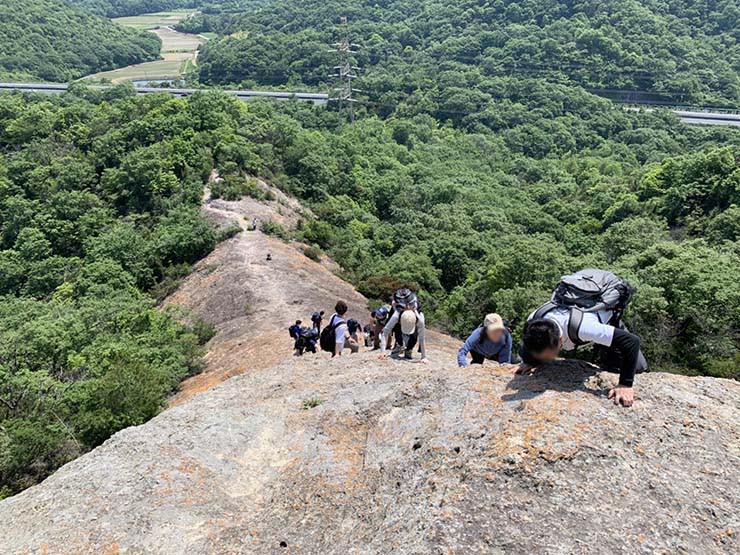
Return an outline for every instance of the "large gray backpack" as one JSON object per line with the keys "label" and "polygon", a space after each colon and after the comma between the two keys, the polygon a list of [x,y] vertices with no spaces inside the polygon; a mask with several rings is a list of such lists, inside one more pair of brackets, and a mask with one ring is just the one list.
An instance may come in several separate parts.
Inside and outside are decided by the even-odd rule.
{"label": "large gray backpack", "polygon": [[624,279],[608,271],[596,269],[585,269],[573,274],[562,277],[550,301],[538,309],[534,314],[533,319],[540,319],[553,309],[566,307],[572,309],[568,325],[568,335],[575,345],[583,344],[578,335],[584,312],[597,312],[603,310],[611,310],[615,317],[611,323],[617,325],[623,311],[630,302],[634,294],[634,288]]}

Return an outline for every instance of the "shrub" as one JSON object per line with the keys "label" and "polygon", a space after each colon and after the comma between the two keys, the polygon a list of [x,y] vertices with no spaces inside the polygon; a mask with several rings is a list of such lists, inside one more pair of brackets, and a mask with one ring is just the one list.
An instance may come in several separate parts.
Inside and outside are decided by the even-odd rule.
{"label": "shrub", "polygon": [[288,236],[286,230],[277,222],[269,219],[262,222],[261,229],[265,234],[275,236],[285,240]]}
{"label": "shrub", "polygon": [[320,249],[314,246],[307,246],[303,251],[304,255],[313,261],[320,262],[322,257]]}

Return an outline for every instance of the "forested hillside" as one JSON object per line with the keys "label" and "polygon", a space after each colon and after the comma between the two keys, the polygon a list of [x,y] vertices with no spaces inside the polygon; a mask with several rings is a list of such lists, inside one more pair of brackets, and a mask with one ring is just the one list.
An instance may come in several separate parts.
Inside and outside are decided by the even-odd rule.
{"label": "forested hillside", "polygon": [[184,8],[196,8],[200,3],[196,0],[66,0],[68,3],[86,10],[95,14],[112,18],[138,15],[147,13],[151,13]]}
{"label": "forested hillside", "polygon": [[620,97],[622,90],[651,91],[654,98],[688,102],[738,105],[740,98],[740,5],[732,0],[714,2],[638,0],[586,0],[575,2],[531,0],[507,1],[391,0],[387,2],[356,0],[350,2],[277,0],[255,10],[245,9],[241,14],[203,15],[181,24],[181,29],[240,34],[208,45],[202,55],[201,80],[207,84],[324,85],[335,61],[327,51],[327,45],[338,40],[333,23],[342,15],[349,17],[351,38],[362,47],[356,61],[367,70],[361,85],[370,101],[396,104],[413,94],[414,104],[423,103],[425,109],[482,111],[499,92],[498,77],[538,78],[561,83],[574,83]]}
{"label": "forested hillside", "polygon": [[177,278],[189,272],[190,264],[208,253],[220,237],[198,212],[204,183],[213,165],[212,153],[219,141],[220,125],[232,126],[242,110],[232,99],[195,98],[187,102],[174,100],[167,94],[136,99],[126,88],[103,95],[81,92],[29,100],[17,95],[0,95],[0,498],[32,484],[72,458],[101,443],[117,430],[149,420],[184,377],[199,370],[199,344],[210,338],[210,330],[196,322],[192,331],[175,322],[168,314],[155,309],[155,300],[169,293]]}
{"label": "forested hillside", "polygon": [[156,59],[159,55],[160,41],[154,34],[121,27],[101,17],[70,6],[62,0],[4,0],[0,5],[0,78],[31,79],[64,82],[92,73]]}

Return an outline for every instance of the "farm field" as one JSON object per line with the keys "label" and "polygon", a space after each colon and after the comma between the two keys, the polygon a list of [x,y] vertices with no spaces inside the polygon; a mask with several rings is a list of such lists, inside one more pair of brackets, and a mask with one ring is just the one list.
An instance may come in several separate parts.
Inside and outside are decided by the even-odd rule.
{"label": "farm field", "polygon": [[176,24],[189,15],[193,13],[193,10],[172,10],[174,11],[159,12],[127,17],[113,18],[112,21],[121,25],[143,30],[150,30],[159,27],[171,26]]}
{"label": "farm field", "polygon": [[208,40],[202,36],[177,32],[171,26],[188,16],[193,11],[189,10],[175,11],[154,13],[131,17],[116,18],[112,20],[119,24],[136,28],[149,30],[158,36],[162,41],[161,60],[139,64],[86,76],[85,80],[99,81],[104,80],[117,84],[133,81],[175,80],[181,78],[186,72],[195,69],[198,47]]}

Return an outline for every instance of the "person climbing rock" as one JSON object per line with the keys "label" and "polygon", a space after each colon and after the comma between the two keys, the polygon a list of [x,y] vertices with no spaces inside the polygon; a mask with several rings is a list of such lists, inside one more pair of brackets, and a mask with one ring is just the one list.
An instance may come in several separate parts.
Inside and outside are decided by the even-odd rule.
{"label": "person climbing rock", "polygon": [[493,360],[497,362],[507,364],[511,362],[512,338],[510,333],[500,315],[496,314],[488,314],[485,318],[483,324],[473,331],[458,352],[457,361],[460,368],[468,366],[467,355],[471,354],[472,364],[483,364],[484,360]]}
{"label": "person climbing rock", "polygon": [[631,300],[635,291],[628,282],[610,272],[594,269],[587,269],[562,278],[551,300],[530,315],[524,330],[520,352],[523,362],[512,369],[515,373],[522,374],[541,364],[554,361],[561,351],[572,352],[582,346],[595,345],[599,350],[602,365],[606,370],[619,373],[619,383],[608,395],[617,405],[630,406],[634,403],[634,391],[633,386],[635,375],[648,370],[647,362],[640,349],[640,338],[628,330],[621,320],[622,313]]}
{"label": "person climbing rock", "polygon": [[332,353],[332,357],[341,356],[343,349],[346,347],[350,349],[353,354],[359,352],[359,345],[351,338],[346,320],[344,318],[348,308],[345,302],[340,300],[335,306],[335,313],[331,316],[328,326],[324,328],[320,336],[320,345],[323,351],[327,351]]}
{"label": "person climbing rock", "polygon": [[302,356],[305,352],[316,353],[316,345],[319,335],[316,329],[312,327],[302,327],[299,332],[294,345],[294,352],[295,356]]}
{"label": "person climbing rock", "polygon": [[393,314],[389,319],[382,331],[380,340],[381,352],[380,358],[384,359],[387,358],[387,346],[391,335],[398,325],[401,333],[401,349],[398,354],[403,353],[403,357],[407,360],[413,359],[413,349],[418,344],[421,354],[421,363],[427,363],[425,339],[425,319],[423,313],[416,308],[417,304],[411,304],[406,308],[401,309],[398,304]]}
{"label": "person climbing rock", "polygon": [[272,261],[272,257],[270,253],[268,253],[266,257],[267,262],[268,261]]}
{"label": "person climbing rock", "polygon": [[325,312],[323,311],[319,311],[312,314],[311,319],[313,326],[318,332],[320,335],[321,331],[321,326],[322,322]]}
{"label": "person climbing rock", "polygon": [[257,217],[253,217],[252,222],[252,231],[257,231],[258,229],[258,219]]}
{"label": "person climbing rock", "polygon": [[[380,348],[381,336],[382,332],[390,317],[390,308],[386,306],[382,306],[374,311],[375,317],[374,317],[373,340],[373,350],[379,350]],[[392,337],[389,335],[386,341],[386,349],[390,350],[392,345]]]}
{"label": "person climbing rock", "polygon": [[298,336],[301,330],[301,326],[302,322],[301,320],[296,320],[294,324],[289,327],[289,334],[291,338],[295,340]]}
{"label": "person climbing rock", "polygon": [[[408,288],[403,287],[397,290],[393,295],[391,301],[391,308],[389,318],[392,318],[397,312],[401,313],[407,309],[413,309],[422,314],[421,307],[416,294]],[[403,336],[400,325],[399,319],[393,330],[393,336],[395,340],[395,345],[393,349],[393,354],[399,354],[403,349]]]}

